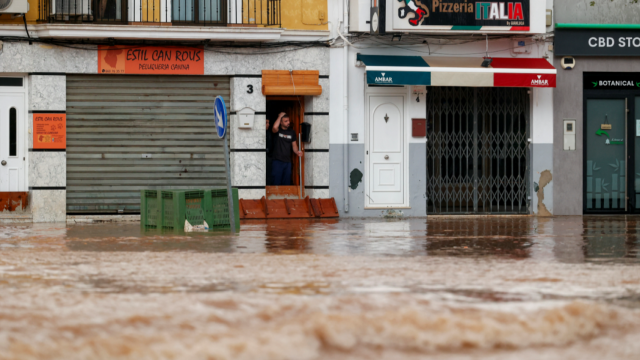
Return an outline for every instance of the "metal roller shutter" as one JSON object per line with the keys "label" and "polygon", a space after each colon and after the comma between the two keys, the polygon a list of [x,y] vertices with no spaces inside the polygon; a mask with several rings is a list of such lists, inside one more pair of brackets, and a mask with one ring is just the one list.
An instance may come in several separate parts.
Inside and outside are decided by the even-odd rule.
{"label": "metal roller shutter", "polygon": [[229,77],[181,76],[67,76],[67,210],[68,214],[93,213],[140,213],[140,189],[185,189],[224,186],[226,179],[224,162],[223,141],[218,139],[213,119],[213,99],[220,94],[229,105]]}

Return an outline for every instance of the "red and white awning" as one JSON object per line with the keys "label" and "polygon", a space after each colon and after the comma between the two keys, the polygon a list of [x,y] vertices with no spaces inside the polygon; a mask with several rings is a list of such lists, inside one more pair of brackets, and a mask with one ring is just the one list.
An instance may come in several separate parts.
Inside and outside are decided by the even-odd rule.
{"label": "red and white awning", "polygon": [[556,86],[556,70],[546,59],[538,58],[492,58],[489,67],[481,67],[485,58],[453,57],[390,56],[358,54],[357,60],[366,65],[367,79],[368,84],[389,85],[461,86],[478,87],[548,87],[552,88]]}

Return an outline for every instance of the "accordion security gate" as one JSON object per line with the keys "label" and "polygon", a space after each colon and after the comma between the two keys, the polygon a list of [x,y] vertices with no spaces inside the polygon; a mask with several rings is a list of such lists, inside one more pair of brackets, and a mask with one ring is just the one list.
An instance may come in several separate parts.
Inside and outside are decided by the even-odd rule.
{"label": "accordion security gate", "polygon": [[528,213],[529,165],[528,135],[529,131],[529,96],[526,88],[478,88],[456,87],[433,87],[428,90],[427,101],[428,126],[427,131],[427,213],[446,214],[487,213],[500,213],[509,214]]}

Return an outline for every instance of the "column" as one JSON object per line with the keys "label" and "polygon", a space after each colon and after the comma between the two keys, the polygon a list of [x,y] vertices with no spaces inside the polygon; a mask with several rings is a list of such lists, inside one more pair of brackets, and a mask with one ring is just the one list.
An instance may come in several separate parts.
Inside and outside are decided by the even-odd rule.
{"label": "column", "polygon": [[66,222],[66,149],[33,149],[33,116],[39,114],[64,114],[66,110],[66,77],[63,73],[59,75],[29,75],[28,82],[29,128],[28,133],[29,140],[28,169],[28,183],[30,194],[30,205],[33,217],[33,222]]}

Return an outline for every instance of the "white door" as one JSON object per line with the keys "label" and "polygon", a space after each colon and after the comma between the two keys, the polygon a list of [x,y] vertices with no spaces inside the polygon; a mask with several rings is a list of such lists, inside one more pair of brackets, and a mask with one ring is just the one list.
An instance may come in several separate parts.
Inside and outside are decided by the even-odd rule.
{"label": "white door", "polygon": [[24,94],[20,93],[0,93],[0,192],[26,191],[24,169],[25,164],[24,134],[25,118],[24,109],[25,103]]}
{"label": "white door", "polygon": [[368,159],[369,163],[368,170],[368,197],[367,206],[372,207],[390,207],[404,205],[404,113],[403,108],[404,96],[369,96],[369,103]]}

